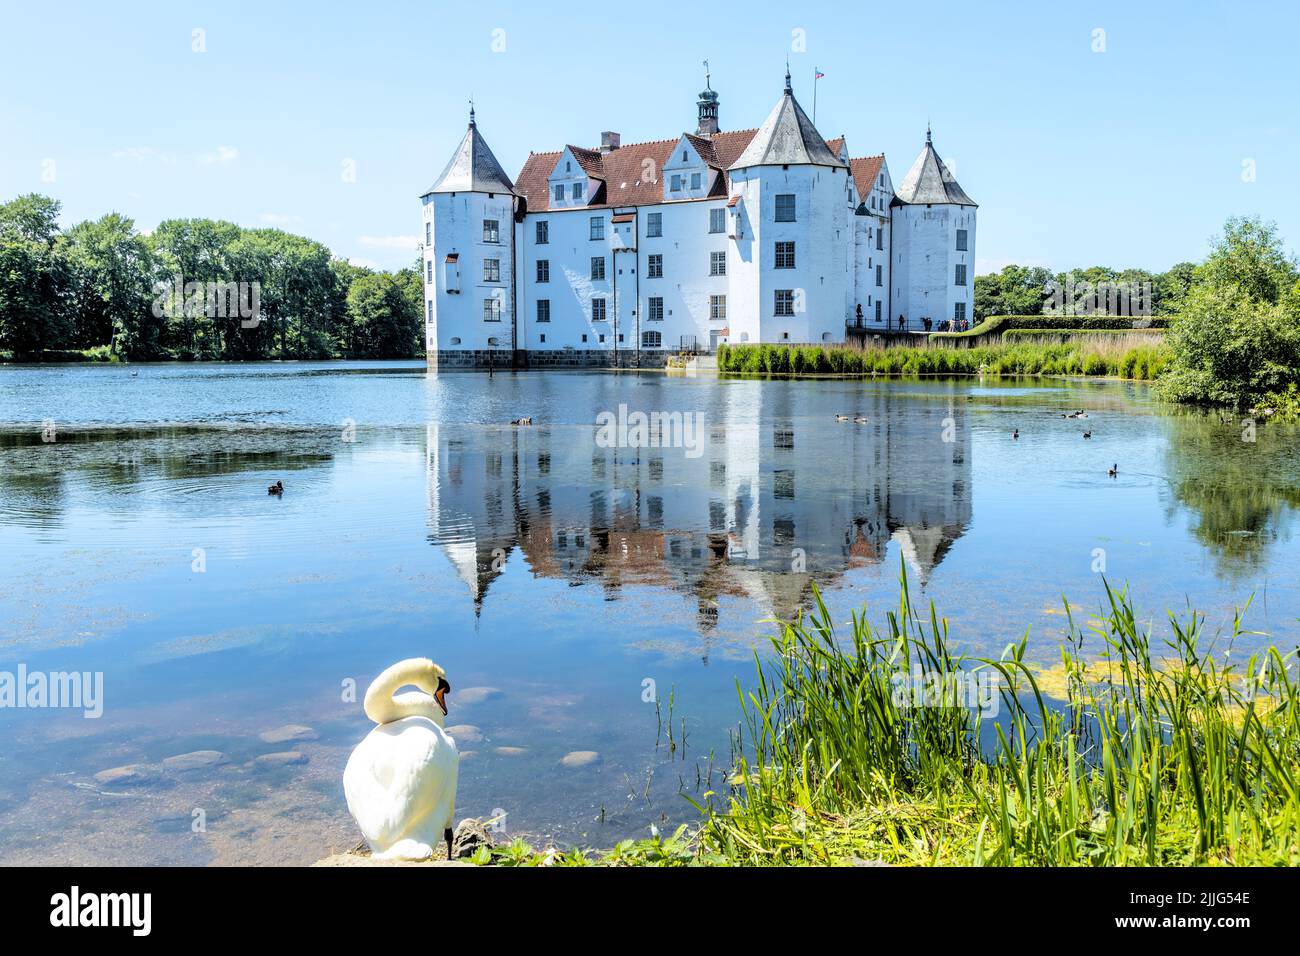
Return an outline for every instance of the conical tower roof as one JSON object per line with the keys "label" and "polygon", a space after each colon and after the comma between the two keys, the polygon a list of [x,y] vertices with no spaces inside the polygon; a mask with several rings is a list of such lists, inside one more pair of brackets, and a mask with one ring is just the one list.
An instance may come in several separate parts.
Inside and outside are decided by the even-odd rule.
{"label": "conical tower roof", "polygon": [[925,146],[899,187],[895,191],[895,204],[954,204],[966,206],[978,205],[964,192],[936,152],[932,144],[930,131],[927,129]]}
{"label": "conical tower roof", "polygon": [[434,184],[422,194],[460,192],[515,193],[514,185],[497,160],[477,129],[473,109],[471,109],[468,130],[447,166]]}
{"label": "conical tower roof", "polygon": [[839,167],[845,166],[827,145],[793,95],[789,75],[787,71],[785,89],[782,97],[730,170],[753,166],[806,164]]}

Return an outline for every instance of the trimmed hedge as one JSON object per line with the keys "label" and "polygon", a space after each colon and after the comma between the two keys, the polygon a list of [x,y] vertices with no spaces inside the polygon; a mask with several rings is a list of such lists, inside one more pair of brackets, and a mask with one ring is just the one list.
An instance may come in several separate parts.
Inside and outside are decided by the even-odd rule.
{"label": "trimmed hedge", "polygon": [[964,332],[944,332],[932,333],[928,338],[940,341],[964,341],[996,333],[1015,330],[1068,331],[1124,331],[1164,329],[1169,326],[1170,316],[1127,317],[1099,315],[1069,316],[1035,315],[1007,316],[990,316],[983,322]]}

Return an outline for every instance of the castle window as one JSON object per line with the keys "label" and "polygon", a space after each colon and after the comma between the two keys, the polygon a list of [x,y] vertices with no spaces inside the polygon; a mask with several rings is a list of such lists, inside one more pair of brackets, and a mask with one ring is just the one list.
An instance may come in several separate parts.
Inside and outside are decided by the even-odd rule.
{"label": "castle window", "polygon": [[549,228],[548,221],[542,220],[535,223],[535,240],[536,244],[547,244],[549,240]]}
{"label": "castle window", "polygon": [[426,222],[425,226],[426,230],[426,234],[425,241],[426,246],[432,244],[431,233],[431,222]]}
{"label": "castle window", "polygon": [[426,302],[426,324],[432,325],[434,321],[433,310],[433,303],[431,300]]}
{"label": "castle window", "polygon": [[427,266],[427,283],[432,284],[433,282],[433,265],[432,260],[428,260],[426,264]]}
{"label": "castle window", "polygon": [[584,197],[586,183],[581,181],[573,184],[572,187],[572,198],[576,200]]}
{"label": "castle window", "polygon": [[792,222],[796,221],[795,207],[795,198],[794,194],[779,194],[775,196],[775,221],[780,222]]}
{"label": "castle window", "polygon": [[775,260],[774,267],[777,269],[791,269],[795,268],[795,243],[791,241],[775,243]]}
{"label": "castle window", "polygon": [[599,343],[604,343],[605,341],[605,334],[601,333],[603,334],[599,334],[598,339]]}
{"label": "castle window", "polygon": [[725,223],[726,213],[724,208],[710,209],[710,218],[709,233],[723,233],[725,229]]}
{"label": "castle window", "polygon": [[883,229],[876,231],[876,249],[879,251],[883,251]]}
{"label": "castle window", "polygon": [[875,320],[878,324],[882,321],[882,304],[879,300],[875,304]]}
{"label": "castle window", "polygon": [[483,268],[484,282],[500,282],[500,259],[483,259]]}
{"label": "castle window", "polygon": [[549,282],[549,260],[538,260],[536,263],[536,281],[539,283],[545,283]]}
{"label": "castle window", "polygon": [[563,183],[554,185],[554,197],[556,201],[563,202],[565,195],[565,188]]}
{"label": "castle window", "polygon": [[649,297],[648,302],[648,321],[662,321],[664,317],[664,301],[662,297]]}
{"label": "castle window", "polygon": [[647,237],[662,237],[662,213],[658,212],[652,212],[647,214]]}
{"label": "castle window", "polygon": [[781,290],[779,289],[774,291],[774,315],[779,316],[794,316],[794,290]]}
{"label": "castle window", "polygon": [[539,299],[536,303],[536,321],[539,323],[550,323],[550,306],[551,304],[549,299]]}
{"label": "castle window", "polygon": [[650,254],[648,258],[647,266],[648,270],[647,275],[648,278],[663,278],[663,258],[662,254]]}
{"label": "castle window", "polygon": [[691,174],[691,190],[698,190],[702,188],[702,174],[697,172]]}
{"label": "castle window", "polygon": [[682,176],[678,174],[674,174],[671,178],[671,184],[670,188],[672,192],[680,192],[682,189]]}
{"label": "castle window", "polygon": [[483,220],[483,241],[486,243],[497,243],[500,241],[499,236],[499,221],[494,219]]}
{"label": "castle window", "polygon": [[968,231],[963,229],[956,230],[956,251],[968,251]]}
{"label": "castle window", "polygon": [[581,339],[582,343],[587,343],[588,339],[588,335],[586,334],[582,334]]}
{"label": "castle window", "polygon": [[592,321],[602,321],[606,320],[606,298],[592,298]]}
{"label": "castle window", "polygon": [[545,334],[540,334],[539,337],[539,342],[543,344],[546,342],[546,338]]}
{"label": "castle window", "polygon": [[662,334],[657,330],[651,330],[642,332],[642,339],[641,344],[643,348],[660,348],[662,345]]}
{"label": "castle window", "polygon": [[483,307],[483,318],[485,322],[500,322],[502,318],[502,298],[498,296],[494,296],[484,300]]}
{"label": "castle window", "polygon": [[882,265],[878,264],[875,267],[875,283],[877,287],[882,287]]}
{"label": "castle window", "polygon": [[726,276],[726,253],[725,252],[710,252],[710,276]]}
{"label": "castle window", "polygon": [[600,240],[604,238],[604,221],[603,217],[591,217],[590,222],[590,240]]}
{"label": "castle window", "polygon": [[960,286],[964,286],[967,284],[966,277],[966,264],[957,264],[955,268],[955,285]]}
{"label": "castle window", "polygon": [[591,272],[590,276],[592,280],[603,280],[606,278],[605,257],[591,257]]}
{"label": "castle window", "polygon": [[710,298],[710,320],[726,320],[726,295],[712,295]]}
{"label": "castle window", "polygon": [[954,319],[959,322],[965,320],[966,316],[966,302],[958,302],[954,304]]}

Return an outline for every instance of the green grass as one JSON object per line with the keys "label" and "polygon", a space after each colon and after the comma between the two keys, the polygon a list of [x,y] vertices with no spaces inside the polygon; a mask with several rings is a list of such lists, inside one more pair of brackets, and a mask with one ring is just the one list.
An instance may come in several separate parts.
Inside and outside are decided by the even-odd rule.
{"label": "green grass", "polygon": [[[830,865],[866,860],[902,865],[1149,866],[1300,864],[1300,694],[1292,677],[1297,656],[1270,649],[1237,661],[1227,653],[1243,634],[1239,615],[1220,646],[1206,640],[1203,617],[1170,615],[1159,631],[1139,622],[1129,597],[1108,587],[1100,617],[1081,630],[1071,615],[1058,666],[1044,671],[1027,663],[1027,636],[993,659],[963,658],[952,651],[945,618],[913,604],[903,572],[898,606],[877,626],[855,614],[848,634],[838,635],[818,594],[812,617],[784,625],[766,656],[758,655],[752,688],[738,690],[741,719],[730,791],[705,808],[699,828],[622,844],[606,853],[535,851],[524,843],[481,854],[476,862],[620,865]],[[1001,713],[990,720],[946,697],[939,706],[912,706],[896,691],[895,675],[916,669],[942,687],[960,673],[996,678]]]}
{"label": "green grass", "polygon": [[1054,344],[1004,344],[957,349],[920,347],[874,348],[861,349],[845,346],[720,345],[717,354],[718,371],[737,373],[799,375],[819,374],[920,376],[925,375],[1078,375],[1154,379],[1167,362],[1165,349],[1158,345],[1139,345],[1120,351],[1097,342]]}

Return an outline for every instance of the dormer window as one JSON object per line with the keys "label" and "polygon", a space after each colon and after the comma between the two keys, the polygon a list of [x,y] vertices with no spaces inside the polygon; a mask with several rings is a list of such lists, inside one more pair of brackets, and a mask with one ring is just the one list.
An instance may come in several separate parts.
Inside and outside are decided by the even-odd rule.
{"label": "dormer window", "polygon": [[702,173],[697,172],[691,174],[691,190],[699,190],[702,185]]}
{"label": "dormer window", "polygon": [[671,178],[671,192],[680,192],[682,189],[682,176],[678,174],[674,174]]}
{"label": "dormer window", "polygon": [[563,202],[565,197],[565,188],[563,183],[554,185],[554,197],[556,201]]}
{"label": "dormer window", "polygon": [[583,198],[585,194],[585,189],[586,183],[581,181],[573,184],[572,193],[573,199],[577,200]]}

